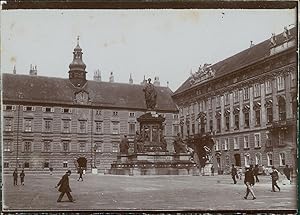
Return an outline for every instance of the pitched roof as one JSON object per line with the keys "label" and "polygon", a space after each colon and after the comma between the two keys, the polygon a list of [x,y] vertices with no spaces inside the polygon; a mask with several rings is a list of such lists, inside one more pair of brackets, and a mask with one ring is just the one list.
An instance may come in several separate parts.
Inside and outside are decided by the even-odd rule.
{"label": "pitched roof", "polygon": [[[214,70],[215,70],[215,75],[214,79],[215,79],[228,74],[234,71],[239,69],[256,62],[257,61],[266,57],[270,56],[270,39],[269,39],[262,42],[232,56],[223,60],[218,62],[210,67]],[[191,77],[189,77],[173,94],[177,94],[182,92],[194,86],[196,86],[190,83]],[[283,43],[285,39],[283,33],[282,33],[276,36],[276,43],[279,44]],[[296,28],[291,28],[290,31],[291,35],[297,35],[297,33]]]}
{"label": "pitched roof", "polygon": [[[74,104],[75,92],[78,92],[78,88],[75,88],[68,79],[51,77],[8,74],[3,74],[3,102],[13,101],[32,102],[54,104],[61,104],[70,105]],[[90,81],[89,79],[83,89],[89,93],[89,97],[92,101],[92,105],[111,108],[140,109],[146,110],[146,106],[143,89],[143,85],[117,83]],[[177,111],[177,108],[171,97],[173,93],[168,87],[156,87],[157,93],[157,111]]]}

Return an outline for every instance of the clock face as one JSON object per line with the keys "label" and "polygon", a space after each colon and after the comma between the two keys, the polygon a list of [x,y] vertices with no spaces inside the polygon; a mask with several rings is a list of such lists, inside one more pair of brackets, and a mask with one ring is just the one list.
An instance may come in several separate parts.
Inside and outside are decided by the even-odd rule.
{"label": "clock face", "polygon": [[77,93],[75,97],[76,97],[77,104],[78,103],[83,104],[87,104],[88,102],[88,97],[89,99],[88,94],[89,93],[82,91],[78,93]]}

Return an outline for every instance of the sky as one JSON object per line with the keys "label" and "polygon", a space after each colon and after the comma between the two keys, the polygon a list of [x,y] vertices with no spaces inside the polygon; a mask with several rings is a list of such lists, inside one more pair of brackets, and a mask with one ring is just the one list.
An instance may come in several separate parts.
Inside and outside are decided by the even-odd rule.
{"label": "sky", "polygon": [[128,83],[131,72],[135,84],[139,84],[144,77],[153,79],[157,75],[162,86],[169,86],[174,92],[189,77],[191,71],[196,71],[199,66],[205,63],[214,64],[250,47],[250,41],[256,44],[270,38],[272,33],[280,34],[285,26],[294,27],[296,23],[296,9],[288,9],[247,10],[241,9],[184,9],[180,10],[164,9],[155,10],[145,9],[141,10],[15,10],[1,11],[1,72],[12,73],[14,65],[18,74],[29,74],[30,64],[37,65],[38,75],[54,77],[68,78],[69,65],[73,58],[73,51],[77,42],[77,36],[80,36],[80,45],[83,50],[83,60],[86,65],[87,79],[92,81],[95,69],[101,71],[102,81],[108,81],[111,71],[114,75],[115,82]]}

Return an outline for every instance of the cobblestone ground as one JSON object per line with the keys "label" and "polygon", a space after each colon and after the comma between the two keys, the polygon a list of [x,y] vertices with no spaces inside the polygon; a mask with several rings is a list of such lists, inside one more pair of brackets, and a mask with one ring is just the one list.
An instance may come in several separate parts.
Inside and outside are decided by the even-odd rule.
{"label": "cobblestone ground", "polygon": [[261,209],[266,210],[273,210],[296,209],[296,185],[292,184],[284,185],[280,182],[281,192],[271,192],[271,180],[269,176],[260,176],[260,182],[255,185],[256,200],[247,200],[243,199],[245,192],[245,187],[242,181],[238,181],[238,184],[234,185],[229,175],[211,176],[129,176],[97,175],[88,174],[84,176],[84,182],[77,182],[78,175],[70,175],[70,185],[72,190],[72,194],[76,202],[72,203],[68,202],[66,195],[61,203],[56,203],[59,193],[55,187],[62,175],[29,175],[27,174],[25,178],[25,186],[13,186],[13,181],[12,176],[8,175],[4,176],[3,192],[4,196],[3,210],[8,211],[45,210],[49,211],[53,210],[57,211],[66,210],[156,210],[257,210]]}

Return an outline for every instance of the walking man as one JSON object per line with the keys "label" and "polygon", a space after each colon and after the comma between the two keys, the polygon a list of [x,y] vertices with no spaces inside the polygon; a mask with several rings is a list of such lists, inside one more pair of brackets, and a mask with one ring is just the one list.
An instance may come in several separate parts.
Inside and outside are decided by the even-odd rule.
{"label": "walking man", "polygon": [[13,173],[14,186],[17,185],[18,185],[17,182],[18,176],[17,169],[16,167]]}
{"label": "walking man", "polygon": [[257,182],[259,182],[258,176],[259,170],[258,164],[256,164],[253,171],[256,181]]}
{"label": "walking man", "polygon": [[59,185],[60,186],[58,191],[61,192],[61,193],[57,201],[57,202],[61,202],[62,199],[65,193],[66,193],[68,198],[70,202],[75,202],[75,201],[71,195],[70,193],[71,191],[69,184],[69,176],[71,175],[71,171],[69,169],[66,173],[55,187],[56,189]]}
{"label": "walking man", "polygon": [[214,166],[212,164],[211,169],[211,175],[214,176]]}
{"label": "walking man", "polygon": [[81,179],[82,182],[83,180],[83,176],[82,178],[83,172],[83,168],[81,167],[79,167],[78,174],[79,172],[79,177],[77,181],[79,181]]}
{"label": "walking man", "polygon": [[24,180],[25,174],[23,169],[22,172],[20,174],[21,185],[24,185]]}
{"label": "walking man", "polygon": [[235,164],[232,164],[231,175],[235,185],[237,183],[236,178],[237,174],[237,170],[234,165]]}
{"label": "walking man", "polygon": [[255,183],[254,174],[253,176],[253,171],[249,168],[247,166],[245,174],[244,182],[247,188],[246,190],[246,194],[244,198],[244,199],[248,199],[247,198],[249,194],[250,192],[253,198],[251,199],[255,200],[256,199],[253,189],[253,187]]}
{"label": "walking man", "polygon": [[291,184],[290,173],[291,173],[290,169],[288,165],[287,164],[283,170],[284,173],[286,177],[290,182]]}
{"label": "walking man", "polygon": [[279,178],[279,174],[277,170],[273,165],[272,167],[272,171],[271,175],[272,181],[272,192],[276,192],[275,189],[276,186],[279,191],[280,191],[280,187],[278,186],[277,181]]}

